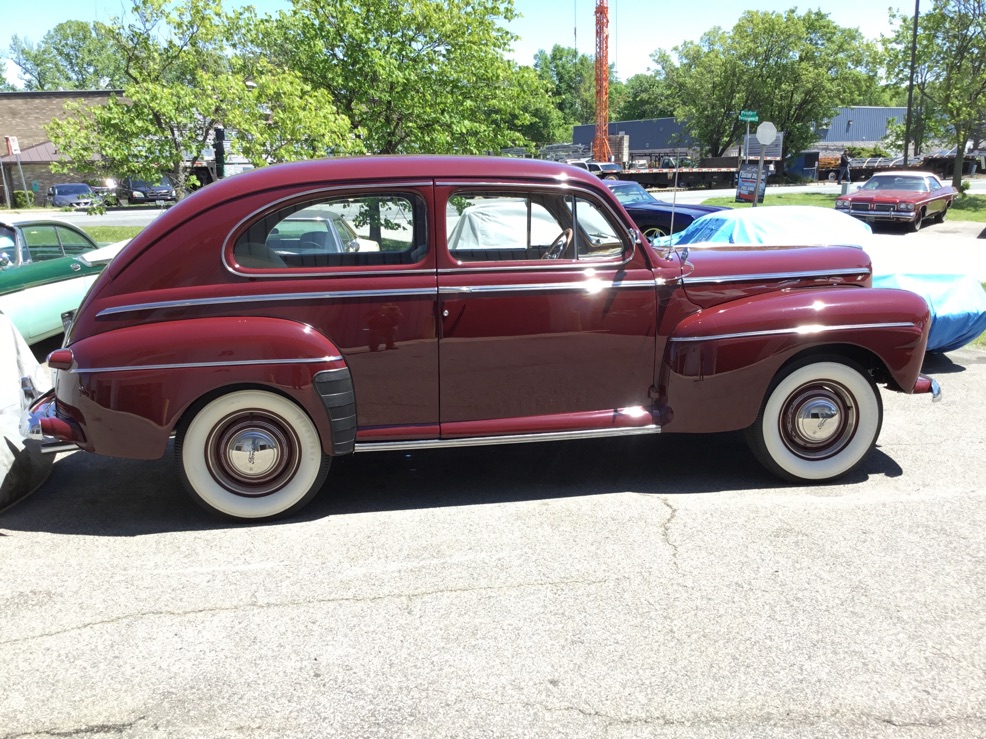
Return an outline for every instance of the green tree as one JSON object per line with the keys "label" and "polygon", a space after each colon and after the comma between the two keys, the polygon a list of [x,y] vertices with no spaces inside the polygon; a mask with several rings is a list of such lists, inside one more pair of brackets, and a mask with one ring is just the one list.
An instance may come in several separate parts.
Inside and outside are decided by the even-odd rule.
{"label": "green tree", "polygon": [[879,89],[875,82],[878,57],[875,45],[865,40],[857,29],[841,28],[820,11],[810,11],[800,15],[794,9],[783,13],[746,11],[729,33],[715,26],[696,42],[687,42],[674,49],[675,57],[659,51],[652,57],[677,103],[675,115],[686,122],[691,133],[712,155],[720,155],[740,139],[741,124],[736,117],[740,110],[757,110],[761,120],[771,120],[785,135],[785,151],[798,152],[813,142],[818,123],[831,117],[838,106],[854,104],[861,95],[874,94]]}
{"label": "green tree", "polygon": [[[950,138],[957,154],[952,177],[952,185],[957,188],[961,185],[962,155],[968,141],[978,136],[986,116],[986,0],[935,0],[932,9],[919,17],[915,61],[915,107],[918,113],[912,139],[917,145],[915,151],[919,152],[922,141]],[[909,59],[913,18],[897,15],[898,30],[886,43],[888,75],[900,83],[909,79]]]}
{"label": "green tree", "polygon": [[508,125],[522,121],[529,85],[523,76],[518,82],[516,66],[505,58],[513,37],[500,23],[514,18],[513,0],[406,0],[397,3],[390,0],[294,0],[292,9],[255,25],[252,36],[253,52],[266,59],[272,67],[289,69],[311,86],[328,94],[351,125],[352,136],[373,153],[482,153],[522,143],[525,137]]}
{"label": "green tree", "polygon": [[36,91],[79,89],[115,89],[123,85],[123,64],[112,38],[112,29],[103,23],[72,20],[58,24],[44,35],[39,44],[33,44],[28,40],[15,35],[10,39],[9,58],[19,69],[18,75],[27,90]]}
{"label": "green tree", "polygon": [[594,62],[591,56],[578,53],[577,49],[556,45],[548,52],[539,49],[534,58],[534,67],[543,80],[547,83],[555,105],[568,125],[595,123],[595,77]]}
{"label": "green tree", "polygon": [[219,124],[238,130],[229,147],[233,153],[241,150],[254,164],[362,150],[351,136],[348,122],[337,111],[327,93],[309,88],[298,76],[258,63],[245,61],[231,52],[240,42],[243,26],[255,23],[251,9],[235,13],[224,13],[220,0],[133,0],[131,23],[114,22],[111,37],[123,61],[124,93],[103,106],[66,105],[69,116],[46,127],[50,138],[67,159],[52,165],[54,171],[100,172],[151,179],[168,172],[181,192],[198,183],[190,178],[187,160],[200,155]]}
{"label": "green tree", "polygon": [[614,106],[611,100],[612,120],[638,120],[673,116],[676,104],[672,97],[665,80],[654,74],[639,74],[631,77],[625,82],[622,98]]}

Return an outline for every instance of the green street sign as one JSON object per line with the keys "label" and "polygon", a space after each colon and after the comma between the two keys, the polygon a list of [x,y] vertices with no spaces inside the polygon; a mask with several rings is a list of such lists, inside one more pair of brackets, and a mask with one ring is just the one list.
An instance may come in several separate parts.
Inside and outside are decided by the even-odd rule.
{"label": "green street sign", "polygon": [[740,113],[738,118],[740,121],[751,122],[758,122],[758,115],[756,111],[743,110]]}

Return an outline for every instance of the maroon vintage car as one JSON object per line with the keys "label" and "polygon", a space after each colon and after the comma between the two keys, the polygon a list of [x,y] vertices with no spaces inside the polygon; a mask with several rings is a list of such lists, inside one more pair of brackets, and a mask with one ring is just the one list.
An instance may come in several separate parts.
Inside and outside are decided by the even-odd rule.
{"label": "maroon vintage car", "polygon": [[958,194],[955,188],[943,184],[936,175],[925,172],[905,170],[881,173],[875,175],[856,191],[837,198],[835,208],[871,223],[886,222],[907,223],[914,232],[920,230],[925,219],[930,218],[939,223],[943,222],[951,205]]}
{"label": "maroon vintage car", "polygon": [[[118,457],[153,459],[165,454],[170,437],[186,488],[203,506],[236,519],[268,518],[296,510],[321,489],[332,457],[351,453],[673,432],[715,432],[746,429],[755,455],[773,472],[792,481],[825,481],[851,470],[874,446],[883,420],[879,383],[903,393],[940,393],[936,382],[919,374],[929,328],[929,308],[912,292],[872,289],[870,259],[852,247],[653,249],[599,178],[566,165],[526,159],[420,157],[322,160],[270,167],[213,184],[174,206],[131,242],[106,269],[78,309],[63,346],[49,356],[56,387],[25,409],[24,429],[50,449],[71,447]],[[331,240],[327,223],[355,238]]]}

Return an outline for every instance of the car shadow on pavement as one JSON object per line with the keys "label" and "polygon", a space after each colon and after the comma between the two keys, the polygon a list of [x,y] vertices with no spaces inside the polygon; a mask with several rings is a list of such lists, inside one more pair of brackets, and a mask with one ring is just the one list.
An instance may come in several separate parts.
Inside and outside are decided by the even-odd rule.
{"label": "car shadow on pavement", "polygon": [[[184,492],[171,453],[155,461],[120,460],[77,452],[59,459],[48,481],[38,492],[0,517],[0,537],[11,531],[38,531],[68,535],[107,536],[137,536],[179,531],[216,530],[312,521],[336,515],[504,503],[626,493],[674,496],[746,491],[753,495],[800,488],[772,477],[754,460],[741,433],[700,435],[673,435],[420,451],[359,454],[334,460],[324,489],[304,510],[281,522],[246,524],[221,521],[198,507]],[[858,469],[837,483],[801,488],[814,497],[845,495],[871,475],[900,476],[903,470],[877,447]]]}

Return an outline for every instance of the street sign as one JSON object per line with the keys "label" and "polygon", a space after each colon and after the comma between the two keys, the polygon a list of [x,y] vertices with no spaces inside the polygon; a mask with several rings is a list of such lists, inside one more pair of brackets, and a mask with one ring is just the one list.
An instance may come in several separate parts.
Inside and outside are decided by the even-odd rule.
{"label": "street sign", "polygon": [[758,126],[756,134],[757,140],[764,146],[771,144],[777,136],[777,130],[773,123],[765,121]]}
{"label": "street sign", "polygon": [[758,115],[756,111],[743,110],[739,113],[738,120],[746,122],[758,122]]}

